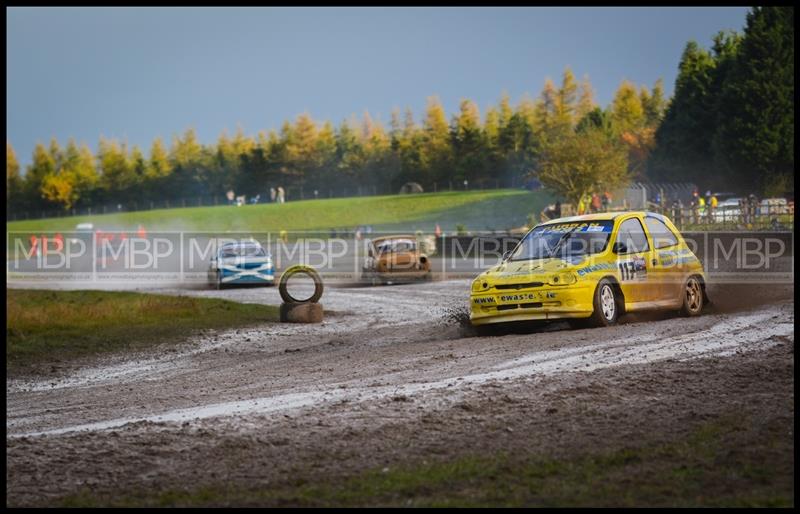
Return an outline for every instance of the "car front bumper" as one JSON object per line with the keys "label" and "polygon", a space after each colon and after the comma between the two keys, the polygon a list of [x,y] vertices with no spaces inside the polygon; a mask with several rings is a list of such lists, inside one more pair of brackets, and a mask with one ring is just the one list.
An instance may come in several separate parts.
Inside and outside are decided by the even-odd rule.
{"label": "car front bumper", "polygon": [[272,284],[275,280],[273,268],[263,269],[219,268],[219,277],[221,284],[252,283],[263,283]]}
{"label": "car front bumper", "polygon": [[594,284],[586,283],[578,283],[570,286],[546,286],[530,289],[501,291],[491,288],[483,292],[472,292],[470,296],[470,320],[473,325],[481,325],[517,321],[583,318],[591,316],[593,309]]}

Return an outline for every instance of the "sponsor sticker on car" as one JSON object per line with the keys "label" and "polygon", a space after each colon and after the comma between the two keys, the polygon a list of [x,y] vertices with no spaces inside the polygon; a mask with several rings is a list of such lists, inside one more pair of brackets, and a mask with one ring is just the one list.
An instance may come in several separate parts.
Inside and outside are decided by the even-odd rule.
{"label": "sponsor sticker on car", "polygon": [[621,281],[628,281],[641,280],[645,279],[647,275],[646,262],[643,257],[636,257],[632,259],[618,262],[618,266],[620,273],[620,277]]}

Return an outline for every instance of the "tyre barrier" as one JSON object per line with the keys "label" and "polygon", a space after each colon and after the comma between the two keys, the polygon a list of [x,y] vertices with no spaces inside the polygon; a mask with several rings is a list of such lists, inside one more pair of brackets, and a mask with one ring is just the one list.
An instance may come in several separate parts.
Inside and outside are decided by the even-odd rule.
{"label": "tyre barrier", "polygon": [[[315,269],[309,266],[301,265],[296,265],[288,268],[283,272],[279,280],[279,293],[283,301],[280,307],[280,319],[282,322],[301,323],[320,323],[323,319],[323,310],[322,306],[319,302],[324,290],[322,279]],[[291,296],[288,291],[288,281],[293,275],[302,274],[309,276],[313,280],[315,285],[314,294],[310,297],[306,299],[297,299]]]}

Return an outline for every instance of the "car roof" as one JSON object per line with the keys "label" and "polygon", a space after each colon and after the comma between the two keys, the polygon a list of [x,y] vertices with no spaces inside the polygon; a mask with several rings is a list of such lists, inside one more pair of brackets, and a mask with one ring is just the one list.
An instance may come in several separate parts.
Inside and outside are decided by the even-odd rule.
{"label": "car roof", "polygon": [[629,214],[629,212],[606,212],[604,213],[598,213],[579,215],[559,218],[545,222],[544,224],[566,223],[584,221],[595,221],[612,220],[621,215]]}
{"label": "car roof", "polygon": [[259,246],[260,248],[261,244],[257,241],[242,241],[240,242],[229,242],[225,243],[220,247],[222,248],[226,247],[241,246]]}
{"label": "car roof", "polygon": [[541,226],[553,224],[568,223],[586,221],[609,221],[614,220],[619,217],[631,215],[651,216],[660,219],[664,218],[664,216],[658,213],[649,211],[612,211],[614,212],[594,213],[560,218],[548,221],[537,226]]}
{"label": "car roof", "polygon": [[416,244],[416,241],[413,239],[400,237],[398,238],[381,239],[374,244],[377,246],[384,244],[399,243],[405,243]]}
{"label": "car roof", "polygon": [[374,244],[390,240],[407,240],[416,241],[416,236],[412,235],[392,235],[390,236],[384,236],[371,239]]}

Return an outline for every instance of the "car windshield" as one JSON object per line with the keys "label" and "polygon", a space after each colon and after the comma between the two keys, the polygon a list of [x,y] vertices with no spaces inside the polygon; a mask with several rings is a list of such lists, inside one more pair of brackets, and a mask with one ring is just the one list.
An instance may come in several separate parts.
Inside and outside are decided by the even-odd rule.
{"label": "car windshield", "polygon": [[556,256],[575,256],[595,254],[605,250],[613,227],[613,220],[600,220],[600,221],[564,223],[556,223],[538,226],[526,235],[510,256],[510,261],[517,261],[546,258]]}
{"label": "car windshield", "polygon": [[223,247],[220,251],[222,258],[243,257],[262,257],[266,256],[266,252],[261,246],[253,245],[231,245]]}
{"label": "car windshield", "polygon": [[377,253],[380,254],[394,252],[405,252],[412,251],[416,248],[414,242],[407,240],[393,240],[389,241],[381,242],[376,248]]}

